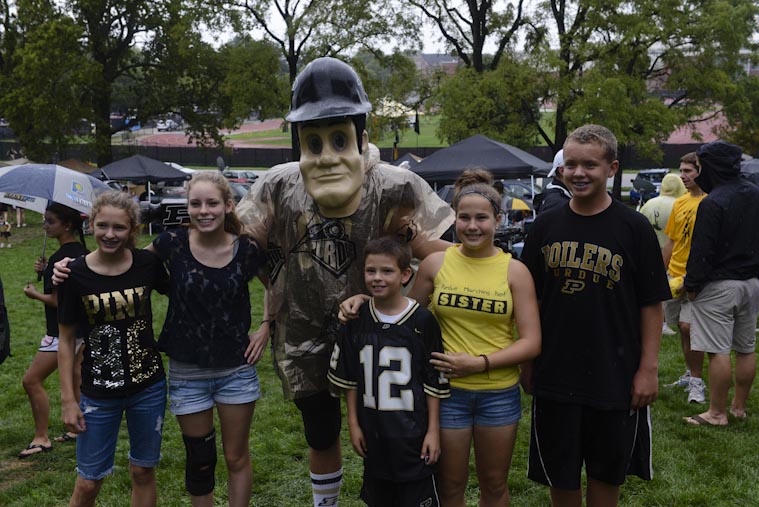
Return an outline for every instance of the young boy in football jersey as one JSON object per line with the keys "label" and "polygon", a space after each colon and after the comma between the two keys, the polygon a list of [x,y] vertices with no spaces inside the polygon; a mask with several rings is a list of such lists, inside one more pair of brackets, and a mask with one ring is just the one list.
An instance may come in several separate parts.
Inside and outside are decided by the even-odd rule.
{"label": "young boy in football jersey", "polygon": [[645,217],[608,195],[605,184],[618,170],[616,138],[607,128],[590,124],[572,131],[564,145],[564,179],[573,194],[568,206],[539,215],[528,234],[522,257],[533,275],[540,306],[543,351],[535,361],[530,375],[523,371],[526,388],[534,392],[528,477],[549,487],[552,507],[578,507],[582,505],[581,470],[584,463],[587,475],[587,507],[612,507],[618,504],[620,487],[629,473],[651,480],[650,404],[656,399],[658,388],[658,354],[663,318],[662,301],[669,299],[669,290],[657,238]]}
{"label": "young boy in football jersey", "polygon": [[360,309],[358,318],[346,323],[331,355],[328,379],[337,386],[345,389],[351,442],[355,450],[364,460],[364,473],[361,497],[370,507],[395,506],[400,507],[439,506],[433,467],[440,455],[439,420],[439,399],[450,396],[448,381],[429,363],[431,351],[443,352],[439,325],[431,313],[416,302],[402,295],[401,288],[411,277],[411,251],[409,246],[393,238],[383,237],[369,242],[365,248],[364,280],[372,299]]}

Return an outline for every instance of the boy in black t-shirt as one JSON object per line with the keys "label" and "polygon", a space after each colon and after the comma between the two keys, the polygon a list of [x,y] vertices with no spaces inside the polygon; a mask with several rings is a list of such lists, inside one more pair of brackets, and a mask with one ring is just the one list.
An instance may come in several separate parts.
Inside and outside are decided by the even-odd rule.
{"label": "boy in black t-shirt", "polygon": [[347,323],[334,347],[328,374],[329,381],[346,391],[349,426],[351,441],[356,452],[364,458],[364,481],[360,497],[371,507],[392,506],[402,507],[439,506],[433,466],[440,456],[439,423],[439,399],[450,396],[448,380],[439,374],[429,362],[431,352],[443,350],[439,326],[430,312],[401,294],[401,287],[411,276],[409,246],[390,238],[382,238],[368,242],[365,250],[365,283],[372,297],[361,309],[358,318]]}
{"label": "boy in black t-shirt", "polygon": [[587,474],[587,506],[617,506],[620,486],[629,474],[651,479],[650,405],[658,393],[657,359],[663,315],[661,302],[670,296],[656,236],[645,218],[614,199],[606,192],[606,181],[618,171],[616,137],[606,128],[590,124],[575,130],[564,143],[564,178],[573,195],[568,206],[539,215],[528,235],[522,257],[534,276],[541,312],[542,352],[531,367],[523,368],[523,384],[534,393],[528,477],[550,487],[553,507],[582,505],[581,469],[584,462]]}

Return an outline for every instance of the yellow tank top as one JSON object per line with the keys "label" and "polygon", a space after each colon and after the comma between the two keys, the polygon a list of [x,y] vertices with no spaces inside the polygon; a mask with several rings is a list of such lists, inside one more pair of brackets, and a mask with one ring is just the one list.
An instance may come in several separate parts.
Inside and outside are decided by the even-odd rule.
{"label": "yellow tank top", "polygon": [[[443,264],[434,280],[434,289],[429,307],[438,320],[442,333],[444,351],[465,352],[474,356],[491,353],[509,346],[513,343],[513,301],[508,282],[508,270],[511,254],[500,252],[495,256],[484,258],[474,258],[463,256],[455,245],[445,251]],[[491,369],[490,374],[480,373],[451,380],[451,387],[473,390],[505,389],[518,383],[519,371],[517,366],[503,368]]]}

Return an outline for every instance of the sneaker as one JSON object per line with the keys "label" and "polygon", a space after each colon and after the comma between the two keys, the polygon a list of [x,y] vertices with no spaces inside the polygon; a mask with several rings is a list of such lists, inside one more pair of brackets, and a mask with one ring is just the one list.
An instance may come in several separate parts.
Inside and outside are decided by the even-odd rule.
{"label": "sneaker", "polygon": [[669,336],[671,336],[677,334],[677,331],[676,331],[672,329],[665,323],[664,322],[662,329],[662,335]]}
{"label": "sneaker", "polygon": [[668,387],[679,387],[684,388],[685,391],[688,392],[690,388],[690,381],[691,377],[690,370],[685,370],[687,371],[674,382],[668,385]]}
{"label": "sneaker", "polygon": [[705,403],[705,386],[704,382],[701,378],[691,377],[689,386],[688,395],[688,403],[697,403],[701,404]]}

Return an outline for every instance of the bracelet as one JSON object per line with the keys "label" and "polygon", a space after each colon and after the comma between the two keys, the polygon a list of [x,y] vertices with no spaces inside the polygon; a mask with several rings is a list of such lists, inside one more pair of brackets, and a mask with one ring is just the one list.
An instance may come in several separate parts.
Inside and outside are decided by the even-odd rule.
{"label": "bracelet", "polygon": [[484,359],[485,363],[485,368],[484,373],[487,373],[489,379],[490,365],[489,358],[484,354],[480,354],[480,358],[481,357]]}
{"label": "bracelet", "polygon": [[274,322],[274,319],[263,319],[261,322],[261,324],[267,323],[271,323]]}

